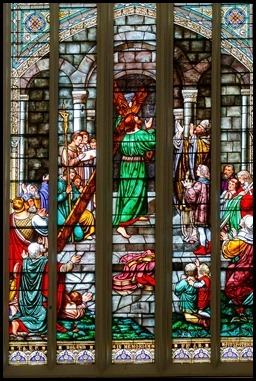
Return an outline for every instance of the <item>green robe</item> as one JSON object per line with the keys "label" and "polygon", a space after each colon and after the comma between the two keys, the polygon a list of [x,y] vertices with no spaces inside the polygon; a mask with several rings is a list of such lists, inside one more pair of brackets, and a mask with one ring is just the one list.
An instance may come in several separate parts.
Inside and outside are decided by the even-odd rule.
{"label": "green robe", "polygon": [[48,258],[43,256],[32,261],[30,258],[23,259],[23,264],[22,268],[21,281],[19,293],[19,311],[9,319],[12,320],[20,320],[26,327],[30,333],[35,333],[43,334],[47,332],[47,299],[45,295],[45,290],[42,289],[42,278]]}
{"label": "green robe", "polygon": [[[68,199],[68,194],[66,193],[67,181],[61,177],[58,178],[57,186],[57,190],[58,194],[57,199],[58,204],[57,211],[57,217],[58,225],[59,227],[63,226],[71,210]],[[73,232],[75,241],[79,241],[83,240],[84,236],[84,232],[82,228],[80,226],[78,222],[74,227]],[[72,186],[72,192],[76,191],[75,186]]]}
{"label": "green robe", "polygon": [[223,213],[221,220],[221,225],[226,219],[226,224],[228,228],[229,233],[233,227],[234,228],[238,231],[240,229],[241,213],[241,208],[240,204],[242,196],[243,195],[238,194],[233,198],[228,201],[225,211]]}
{"label": "green robe", "polygon": [[[144,216],[148,211],[147,188],[147,181],[146,164],[144,159],[138,161],[138,157],[144,158],[147,151],[154,150],[156,145],[155,132],[154,128],[148,131],[142,129],[133,133],[127,133],[120,144],[120,149],[123,156],[131,157],[131,160],[125,161],[121,161],[120,170],[120,177],[116,203],[116,208],[113,223],[114,227],[119,225],[124,226],[134,223],[140,216]],[[133,161],[132,157],[136,157],[134,161]]]}
{"label": "green robe", "polygon": [[187,279],[182,279],[176,284],[175,289],[175,295],[177,295],[180,299],[180,307],[182,312],[193,314],[197,312],[197,297],[198,299],[197,289],[193,286],[188,283]]}

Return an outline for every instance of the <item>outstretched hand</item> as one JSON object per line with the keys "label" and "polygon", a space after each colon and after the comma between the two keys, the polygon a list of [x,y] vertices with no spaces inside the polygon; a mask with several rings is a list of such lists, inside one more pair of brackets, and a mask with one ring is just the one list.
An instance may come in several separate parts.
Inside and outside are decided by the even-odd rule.
{"label": "outstretched hand", "polygon": [[79,263],[81,260],[81,256],[79,255],[74,254],[71,258],[70,261],[74,263],[75,265],[75,263]]}
{"label": "outstretched hand", "polygon": [[190,123],[189,128],[189,133],[191,137],[195,134],[194,133],[195,125],[192,123]]}
{"label": "outstretched hand", "polygon": [[21,257],[24,259],[28,258],[28,251],[27,253],[24,249],[21,254]]}
{"label": "outstretched hand", "polygon": [[223,242],[224,241],[228,239],[228,233],[224,232],[226,231],[221,231],[220,234],[220,238]]}
{"label": "outstretched hand", "polygon": [[179,135],[180,136],[181,136],[184,130],[184,128],[179,121],[176,121],[175,125],[175,129],[176,131]]}
{"label": "outstretched hand", "polygon": [[184,188],[191,188],[193,185],[194,181],[189,179],[186,179],[180,182],[183,184]]}
{"label": "outstretched hand", "polygon": [[92,293],[86,292],[83,294],[82,293],[82,298],[83,302],[86,302],[92,300],[93,296]]}
{"label": "outstretched hand", "polygon": [[150,129],[152,127],[153,121],[153,117],[150,117],[147,122],[145,119],[145,123],[146,129]]}

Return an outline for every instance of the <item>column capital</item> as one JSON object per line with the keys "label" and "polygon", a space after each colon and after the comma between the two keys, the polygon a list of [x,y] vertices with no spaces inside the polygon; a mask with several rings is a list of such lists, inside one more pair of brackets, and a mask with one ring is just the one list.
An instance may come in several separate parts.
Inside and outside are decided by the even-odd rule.
{"label": "column capital", "polygon": [[20,94],[20,101],[29,101],[29,95],[25,94]]}
{"label": "column capital", "polygon": [[241,89],[241,95],[248,96],[251,94],[251,93],[250,89]]}
{"label": "column capital", "polygon": [[197,99],[198,90],[196,89],[191,89],[189,90],[182,90],[182,94],[183,96],[184,102],[196,103]]}
{"label": "column capital", "polygon": [[87,100],[88,94],[87,90],[74,90],[73,92],[72,90],[73,103],[76,104],[85,104]]}
{"label": "column capital", "polygon": [[173,113],[175,120],[183,120],[184,110],[181,108],[177,109],[173,109]]}
{"label": "column capital", "polygon": [[18,146],[19,140],[21,140],[17,137],[12,137],[10,143],[11,143],[11,147],[13,148],[17,148]]}
{"label": "column capital", "polygon": [[95,120],[95,116],[96,116],[95,110],[87,110],[87,114],[86,119],[89,120]]}

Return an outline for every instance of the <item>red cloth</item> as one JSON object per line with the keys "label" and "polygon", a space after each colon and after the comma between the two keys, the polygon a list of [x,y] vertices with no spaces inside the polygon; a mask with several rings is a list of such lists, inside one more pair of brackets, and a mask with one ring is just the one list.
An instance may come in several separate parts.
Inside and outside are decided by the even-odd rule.
{"label": "red cloth", "polygon": [[199,281],[203,281],[202,280],[205,282],[205,286],[203,287],[198,288],[198,300],[197,305],[198,303],[198,309],[200,309],[202,310],[210,306],[211,292],[211,280],[209,276],[205,275],[199,277]]}
{"label": "red cloth", "polygon": [[253,291],[253,245],[247,243],[245,249],[240,253],[239,258],[235,263],[231,263],[228,267],[226,273],[226,277],[225,292],[228,298],[232,300],[234,305],[241,306],[248,295],[250,295]]}
{"label": "red cloth", "polygon": [[10,216],[10,222],[9,220],[10,226],[9,248],[9,272],[12,273],[14,265],[18,262],[20,263],[20,267],[21,269],[22,259],[21,254],[24,249],[27,252],[28,247],[31,242],[27,240],[19,234],[19,232],[15,225],[13,213],[11,213]]}
{"label": "red cloth", "polygon": [[120,259],[120,263],[124,263],[123,270],[121,274],[113,276],[113,289],[119,293],[123,292],[124,294],[128,291],[132,292],[142,285],[155,286],[155,254],[153,250],[148,250],[140,254],[136,253],[130,253],[125,255]]}
{"label": "red cloth", "polygon": [[[240,203],[241,217],[242,218],[246,215],[253,215],[253,188],[251,188],[246,194],[242,196]],[[243,188],[239,188],[238,193],[238,194],[243,191],[244,191]]]}

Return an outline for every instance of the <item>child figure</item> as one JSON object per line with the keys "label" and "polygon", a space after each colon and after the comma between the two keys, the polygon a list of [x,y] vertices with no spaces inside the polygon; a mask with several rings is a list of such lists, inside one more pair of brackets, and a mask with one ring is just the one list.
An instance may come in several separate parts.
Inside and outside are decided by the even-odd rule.
{"label": "child figure", "polygon": [[198,291],[197,305],[198,309],[198,314],[205,317],[210,318],[210,313],[208,312],[210,307],[211,291],[211,287],[210,270],[209,266],[205,263],[201,263],[201,265],[199,259],[195,259],[195,264],[197,267],[197,279],[191,279],[191,278],[188,280],[189,284],[196,288]]}
{"label": "child figure", "polygon": [[198,291],[199,289],[194,286],[196,282],[200,283],[197,279],[197,275],[198,271],[197,267],[195,263],[192,262],[185,265],[184,273],[181,277],[180,282],[179,280],[175,286],[174,292],[180,299],[180,306],[181,310],[184,314],[185,320],[191,323],[200,325],[206,329],[210,329],[210,321],[208,317],[201,316],[198,312]]}

